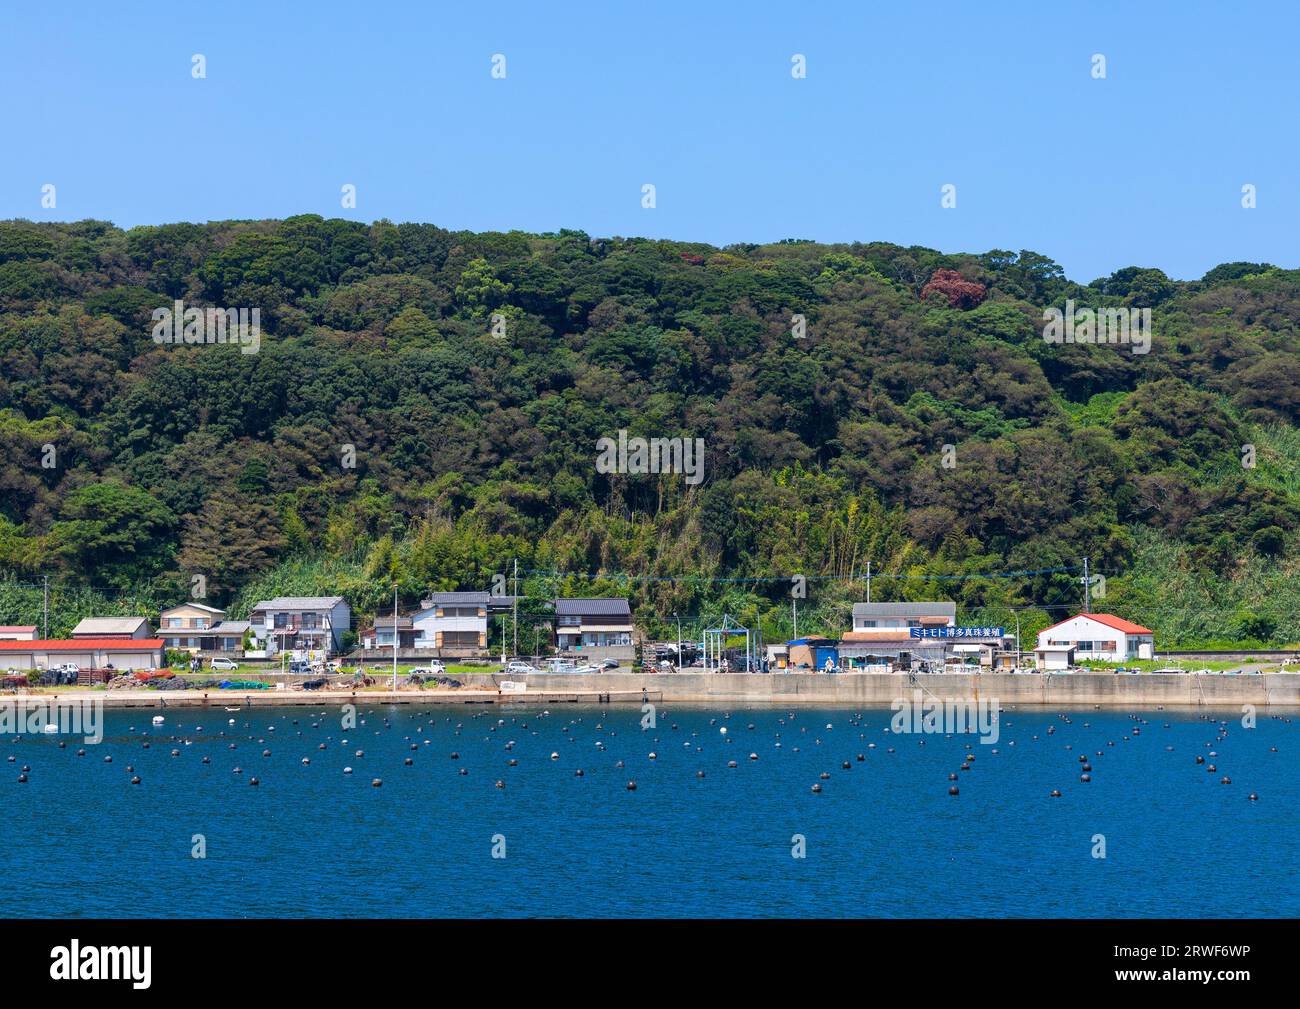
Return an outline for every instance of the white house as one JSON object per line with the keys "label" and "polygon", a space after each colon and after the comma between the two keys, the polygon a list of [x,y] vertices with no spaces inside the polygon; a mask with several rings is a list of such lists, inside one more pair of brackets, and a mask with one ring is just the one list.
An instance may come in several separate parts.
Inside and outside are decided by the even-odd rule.
{"label": "white house", "polygon": [[289,650],[323,650],[330,653],[339,653],[342,647],[342,635],[351,629],[351,609],[342,596],[325,597],[278,597],[258,602],[250,612],[250,629],[257,640],[266,643],[266,650],[271,654]]}
{"label": "white house", "polygon": [[488,623],[491,596],[485,591],[467,591],[463,592],[436,592],[422,602],[422,609],[411,616],[411,621],[414,632],[414,648],[436,649],[441,654],[479,655],[488,653]]}
{"label": "white house", "polygon": [[35,640],[36,625],[0,625],[0,641],[30,641]]}
{"label": "white house", "polygon": [[1098,613],[1077,614],[1038,633],[1038,650],[1044,651],[1055,646],[1073,646],[1077,660],[1095,660],[1121,662],[1133,659],[1149,659],[1153,657],[1153,631],[1142,626],[1110,614]]}

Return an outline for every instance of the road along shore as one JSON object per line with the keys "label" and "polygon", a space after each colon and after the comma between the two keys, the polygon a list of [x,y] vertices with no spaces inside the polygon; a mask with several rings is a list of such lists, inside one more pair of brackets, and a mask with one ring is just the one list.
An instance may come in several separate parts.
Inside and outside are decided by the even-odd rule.
{"label": "road along shore", "polygon": [[500,684],[510,678],[497,674],[473,674],[460,677],[467,685],[457,689],[343,690],[113,690],[61,689],[0,696],[0,703],[103,701],[104,707],[121,708],[320,706],[334,704],[611,704],[678,703],[791,706],[846,705],[883,709],[920,691],[927,700],[995,702],[1002,706],[1037,705],[1059,708],[1101,707],[1126,709],[1167,707],[1300,707],[1300,673],[1218,674],[1019,673],[922,675],[858,673],[699,674],[610,674],[530,674],[524,692],[502,691]]}

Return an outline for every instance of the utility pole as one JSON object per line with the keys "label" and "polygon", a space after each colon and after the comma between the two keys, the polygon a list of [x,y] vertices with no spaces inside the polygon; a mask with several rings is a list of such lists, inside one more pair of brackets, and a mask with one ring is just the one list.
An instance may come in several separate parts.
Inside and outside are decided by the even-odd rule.
{"label": "utility pole", "polygon": [[793,628],[792,639],[797,639],[797,599],[792,597],[792,616]]}
{"label": "utility pole", "polygon": [[49,603],[48,578],[47,574],[43,576],[44,584],[44,606],[43,635],[44,639],[49,640],[48,625]]}
{"label": "utility pole", "polygon": [[1083,558],[1083,581],[1085,593],[1085,605],[1084,607],[1085,613],[1090,613],[1090,590],[1089,567],[1089,557]]}
{"label": "utility pole", "polygon": [[1016,671],[1019,671],[1021,662],[1021,651],[1020,622],[1019,611],[1015,608],[1016,628],[1017,654],[1016,663]]}
{"label": "utility pole", "polygon": [[867,604],[871,602],[871,594],[872,562],[868,559],[867,566],[867,577],[866,584],[867,586],[866,599]]}
{"label": "utility pole", "polygon": [[518,578],[517,557],[513,563],[514,582],[513,605],[513,652],[518,657],[518,626],[517,622],[518,600]]}
{"label": "utility pole", "polygon": [[394,586],[393,621],[392,629],[393,635],[393,656],[392,679],[392,688],[395,693],[397,688],[398,639],[399,641],[398,628],[398,586],[395,581]]}
{"label": "utility pole", "polygon": [[682,642],[680,620],[678,613],[674,610],[674,615],[677,625],[677,651],[676,660],[677,669],[680,673],[682,666]]}

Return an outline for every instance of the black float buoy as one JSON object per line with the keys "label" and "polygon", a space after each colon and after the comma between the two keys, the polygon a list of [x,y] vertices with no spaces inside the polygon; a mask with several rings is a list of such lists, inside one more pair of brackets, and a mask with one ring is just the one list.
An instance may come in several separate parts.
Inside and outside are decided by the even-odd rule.
{"label": "black float buoy", "polygon": [[1080,781],[1086,783],[1091,781],[1090,775],[1086,773],[1080,775]]}
{"label": "black float buoy", "polygon": [[1251,793],[1247,798],[1251,801],[1257,801],[1258,797],[1256,793]]}
{"label": "black float buoy", "polygon": [[133,776],[131,779],[131,784],[138,785],[142,782],[139,776]]}
{"label": "black float buoy", "polygon": [[261,783],[257,777],[250,777],[249,782],[250,786],[257,786]]}
{"label": "black float buoy", "polygon": [[822,793],[822,787],[819,783],[814,783],[811,787],[811,791],[814,793]]}
{"label": "black float buoy", "polygon": [[957,786],[953,785],[948,790],[948,794],[951,796],[955,796],[959,795],[959,790]]}
{"label": "black float buoy", "polygon": [[1050,794],[1051,797],[1061,797],[1062,793],[1057,789],[1053,789]]}
{"label": "black float buoy", "polygon": [[382,780],[379,778],[374,778],[371,783],[373,787],[382,787]]}
{"label": "black float buoy", "polygon": [[637,788],[637,784],[635,780],[630,780],[627,784],[626,789],[629,791],[635,791]]}
{"label": "black float buoy", "polygon": [[413,759],[408,757],[404,759],[404,766],[413,766]]}

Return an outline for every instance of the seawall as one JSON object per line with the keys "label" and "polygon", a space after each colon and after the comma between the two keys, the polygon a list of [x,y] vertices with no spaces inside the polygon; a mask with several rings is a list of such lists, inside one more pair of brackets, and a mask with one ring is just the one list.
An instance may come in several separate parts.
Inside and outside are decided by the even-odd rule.
{"label": "seawall", "polygon": [[[754,674],[715,674],[693,673],[645,674],[616,673],[588,675],[562,674],[533,674],[525,678],[530,691],[565,692],[597,689],[621,694],[660,693],[665,702],[718,702],[786,705],[799,704],[849,704],[867,707],[885,707],[918,689],[946,700],[993,699],[1004,705],[1135,707],[1176,706],[1300,706],[1300,673],[1240,674],[1178,674],[1048,673],[938,674],[921,675],[858,673],[834,674],[794,673]],[[507,677],[470,675],[461,677],[468,685],[491,684]]]}
{"label": "seawall", "polygon": [[497,674],[460,675],[464,689],[321,691],[283,690],[247,691],[71,690],[41,691],[0,697],[0,702],[72,702],[93,699],[111,708],[135,707],[322,706],[333,704],[597,704],[684,703],[735,706],[849,705],[865,708],[885,708],[920,691],[926,700],[961,701],[986,700],[1007,707],[1023,705],[1069,708],[1095,707],[1121,709],[1168,707],[1208,707],[1239,710],[1242,705],[1300,708],[1300,673],[1235,675],[1213,674],[937,674],[910,676],[903,674],[703,674],[610,674],[533,674],[526,677],[527,693],[504,693],[497,690],[501,681],[521,679]]}

